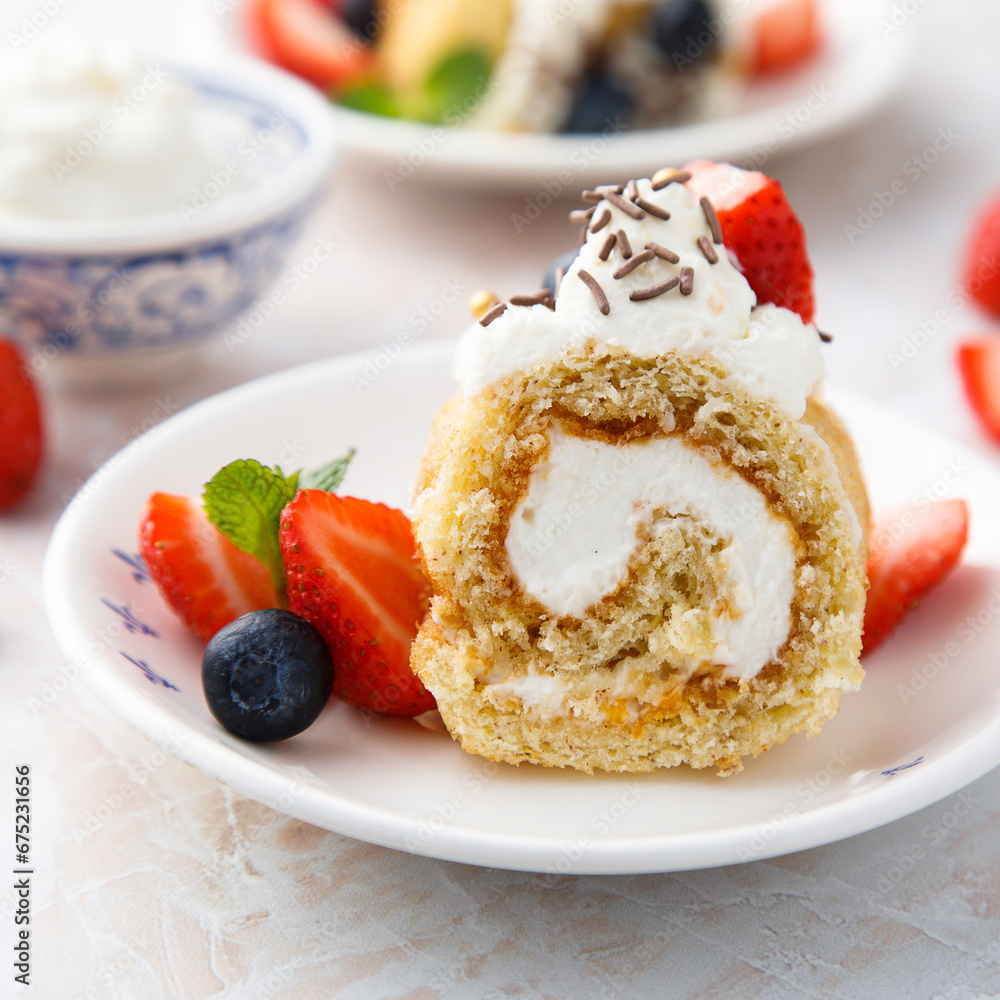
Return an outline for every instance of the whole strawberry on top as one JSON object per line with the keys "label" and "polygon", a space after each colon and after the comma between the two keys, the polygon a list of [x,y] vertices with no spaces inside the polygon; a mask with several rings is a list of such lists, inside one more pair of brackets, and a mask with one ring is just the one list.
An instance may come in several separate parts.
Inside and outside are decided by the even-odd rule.
{"label": "whole strawberry on top", "polygon": [[0,337],[0,511],[12,507],[25,497],[34,483],[43,458],[44,440],[41,402],[32,378],[25,368],[20,350],[11,340]]}
{"label": "whole strawberry on top", "polygon": [[692,176],[687,184],[711,203],[719,219],[723,243],[736,257],[759,303],[773,303],[798,313],[805,322],[811,322],[814,314],[813,271],[807,253],[804,227],[790,205],[779,182],[758,171],[746,171],[728,164],[701,160],[692,162],[683,169]]}

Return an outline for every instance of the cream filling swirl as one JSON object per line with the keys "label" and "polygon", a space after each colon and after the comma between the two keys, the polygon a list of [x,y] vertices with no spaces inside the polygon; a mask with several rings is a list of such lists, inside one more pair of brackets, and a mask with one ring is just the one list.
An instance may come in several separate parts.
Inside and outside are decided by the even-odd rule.
{"label": "cream filling swirl", "polygon": [[547,456],[532,470],[526,493],[512,514],[505,547],[513,572],[523,590],[554,615],[579,617],[623,584],[643,539],[665,529],[676,517],[706,524],[724,543],[716,556],[724,583],[712,607],[708,609],[711,631],[708,662],[722,666],[726,677],[749,681],[774,657],[788,638],[795,587],[795,539],[789,523],[771,510],[762,494],[728,467],[708,458],[679,435],[658,436],[618,446],[568,434],[556,423],[551,430]]}

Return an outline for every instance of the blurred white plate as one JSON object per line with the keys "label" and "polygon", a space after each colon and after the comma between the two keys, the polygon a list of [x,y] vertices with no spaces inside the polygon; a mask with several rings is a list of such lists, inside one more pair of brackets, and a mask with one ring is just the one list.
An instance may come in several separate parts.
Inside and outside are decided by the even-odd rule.
{"label": "blurred white plate", "polygon": [[845,130],[875,111],[905,79],[914,30],[893,31],[885,37],[879,27],[884,5],[866,0],[836,0],[823,6],[829,38],[823,53],[801,69],[765,82],[754,82],[743,91],[733,115],[674,127],[604,135],[511,134],[423,125],[334,107],[346,147],[383,174],[390,191],[411,178],[469,186],[516,189],[545,184],[573,189],[625,176],[644,176],[665,165],[679,165],[696,158],[730,160],[740,166],[760,168],[774,156],[802,144],[814,143]]}
{"label": "blurred white plate", "polygon": [[744,773],[729,779],[681,768],[640,776],[587,775],[528,766],[495,765],[466,754],[446,736],[409,721],[366,716],[342,703],[331,703],[317,724],[299,737],[274,746],[246,744],[220,729],[205,707],[200,684],[200,646],[168,612],[135,556],[135,529],[144,500],[154,490],[194,494],[219,466],[239,456],[290,467],[317,465],[355,445],[359,450],[343,488],[348,493],[405,506],[430,420],[453,387],[449,372],[451,343],[408,346],[395,360],[384,353],[347,356],[275,375],[213,397],[180,413],[131,444],[96,473],[64,513],[54,533],[45,566],[45,594],[50,620],[62,648],[109,706],[155,742],[248,796],[310,823],[373,843],[461,862],[542,872],[621,873],[682,870],[763,858],[831,842],[897,819],[961,788],[1000,763],[1000,614],[1000,474],[963,447],[857,399],[836,394],[831,398],[856,436],[876,504],[928,495],[966,497],[972,510],[972,534],[963,566],[921,605],[904,627],[866,662],[868,674],[862,692],[844,697],[841,713],[810,741],[801,735],[748,763]]}

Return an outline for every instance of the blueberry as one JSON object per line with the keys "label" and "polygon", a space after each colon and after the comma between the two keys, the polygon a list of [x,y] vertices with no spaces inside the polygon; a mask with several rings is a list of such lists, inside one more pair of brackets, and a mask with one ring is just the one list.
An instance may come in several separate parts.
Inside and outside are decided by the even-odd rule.
{"label": "blueberry", "polygon": [[208,707],[216,719],[233,734],[248,740],[263,742],[284,740],[305,730],[318,718],[333,689],[334,665],[328,646],[316,628],[302,617],[284,609],[266,609],[245,614],[220,629],[207,644],[202,660],[202,680]]}
{"label": "blueberry", "polygon": [[599,133],[610,127],[618,131],[628,125],[634,105],[633,97],[620,83],[598,70],[584,76],[578,86],[562,131],[566,133]]}
{"label": "blueberry", "polygon": [[380,26],[376,3],[372,0],[345,0],[340,7],[340,16],[347,26],[360,38],[370,41],[374,39]]}
{"label": "blueberry", "polygon": [[653,16],[653,37],[657,46],[666,57],[682,65],[710,57],[718,45],[718,37],[711,29],[710,23],[713,17],[712,7],[704,0],[666,0],[655,8]]}
{"label": "blueberry", "polygon": [[545,273],[540,287],[549,289],[551,293],[555,294],[557,290],[557,278],[559,270],[567,270],[575,260],[579,252],[577,247],[560,255],[552,261]]}

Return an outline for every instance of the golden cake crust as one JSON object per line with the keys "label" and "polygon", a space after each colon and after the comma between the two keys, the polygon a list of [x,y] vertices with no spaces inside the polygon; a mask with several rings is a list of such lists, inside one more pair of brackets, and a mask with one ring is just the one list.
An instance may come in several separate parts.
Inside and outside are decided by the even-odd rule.
{"label": "golden cake crust", "polygon": [[[435,596],[412,649],[412,666],[436,698],[448,731],[465,749],[496,761],[616,771],[642,771],[684,763],[734,774],[745,756],[755,756],[799,731],[814,732],[839,708],[840,692],[858,688],[863,674],[859,663],[868,505],[856,456],[844,427],[820,400],[811,399],[802,422],[793,419],[773,403],[750,395],[711,357],[638,359],[622,349],[592,346],[501,380],[468,402],[447,403],[437,420],[419,478],[413,524]],[[685,600],[685,581],[697,589],[696,575],[666,572],[679,560],[690,562],[699,540],[682,536],[638,566],[628,585],[575,619],[555,617],[519,588],[503,546],[510,517],[532,468],[547,448],[546,429],[555,418],[588,434],[617,440],[678,433],[753,484],[796,532],[797,561],[792,630],[777,657],[750,682],[727,679],[719,668],[697,670],[692,677],[671,666],[670,653],[690,638],[668,613],[671,602]],[[527,674],[552,679],[568,693],[562,706],[528,704],[496,681]]]}

